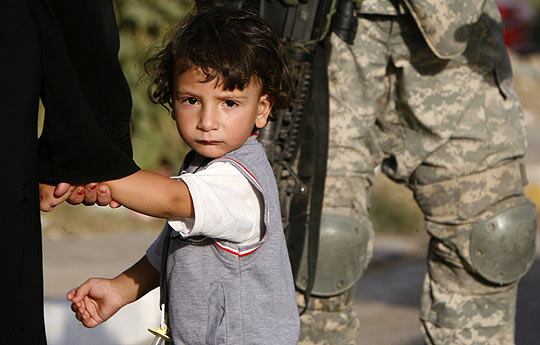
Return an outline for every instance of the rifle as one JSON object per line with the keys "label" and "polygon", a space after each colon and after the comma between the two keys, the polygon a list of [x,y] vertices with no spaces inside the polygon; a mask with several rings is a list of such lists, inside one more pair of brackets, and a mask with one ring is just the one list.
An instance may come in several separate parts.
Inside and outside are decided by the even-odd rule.
{"label": "rifle", "polygon": [[[278,184],[283,223],[296,286],[304,293],[305,303],[302,313],[306,310],[315,279],[321,217],[327,165],[329,104],[327,66],[330,46],[328,36],[333,8],[334,0],[315,0],[300,2],[292,0],[277,1],[260,0],[259,13],[270,25],[278,36],[281,37],[289,51],[292,73],[295,77],[295,100],[289,108],[274,112],[275,121],[271,121],[261,132],[260,139],[266,149],[268,158],[273,168]],[[307,261],[307,272],[300,274],[301,261]]]}
{"label": "rifle", "polygon": [[296,287],[304,293],[305,303],[302,313],[307,309],[314,284],[317,265],[321,219],[327,163],[329,124],[329,97],[327,68],[330,50],[329,32],[332,31],[349,45],[353,43],[357,28],[356,7],[354,0],[245,0],[244,6],[254,8],[257,4],[260,16],[268,22],[276,34],[281,37],[289,51],[296,88],[295,100],[290,108],[274,112],[275,121],[271,121],[261,132],[260,138],[265,148],[278,184],[283,223]]}

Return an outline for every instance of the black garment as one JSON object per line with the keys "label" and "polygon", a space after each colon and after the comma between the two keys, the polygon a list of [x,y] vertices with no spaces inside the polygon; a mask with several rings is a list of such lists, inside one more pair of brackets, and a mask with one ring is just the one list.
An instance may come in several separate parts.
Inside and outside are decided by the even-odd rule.
{"label": "black garment", "polygon": [[119,39],[111,0],[50,0],[51,8],[45,0],[28,0],[31,4],[31,11],[39,28],[44,82],[42,98],[46,111],[43,133],[40,139],[40,169],[42,181],[57,183],[67,179],[72,182],[86,182],[107,179],[112,179],[128,175],[138,169],[131,159],[131,146],[129,132],[129,125],[131,110],[131,99],[128,86],[118,61]]}
{"label": "black garment", "polygon": [[[65,181],[74,183],[97,181],[127,176],[139,169],[131,158],[129,127],[131,100],[127,84],[118,62],[118,35],[111,0],[50,0],[52,7],[44,0],[0,0],[0,150],[3,192],[0,198],[0,244],[2,312],[8,320],[0,325],[0,344],[35,345],[46,345],[43,317],[43,291],[41,235],[38,188],[38,180],[53,182]],[[47,109],[43,136],[37,140],[37,113],[40,96]]]}

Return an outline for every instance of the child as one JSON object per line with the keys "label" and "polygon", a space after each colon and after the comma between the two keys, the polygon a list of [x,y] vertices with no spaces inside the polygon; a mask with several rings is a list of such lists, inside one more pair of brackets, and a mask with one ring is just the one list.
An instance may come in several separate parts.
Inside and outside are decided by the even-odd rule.
{"label": "child", "polygon": [[159,285],[161,273],[162,288],[167,298],[167,318],[173,343],[178,344],[296,344],[299,332],[299,321],[291,270],[282,227],[276,182],[262,146],[256,139],[257,130],[265,126],[272,107],[285,107],[291,100],[292,84],[284,50],[267,24],[255,14],[221,7],[193,13],[173,31],[166,46],[147,65],[153,78],[152,101],[171,106],[179,134],[192,150],[185,159],[181,176],[170,178],[144,171],[106,183],[114,200],[136,211],[169,220],[161,234],[137,263],[113,279],[92,278],[66,294],[77,317],[86,327],[94,327],[108,319],[123,306],[136,300]]}

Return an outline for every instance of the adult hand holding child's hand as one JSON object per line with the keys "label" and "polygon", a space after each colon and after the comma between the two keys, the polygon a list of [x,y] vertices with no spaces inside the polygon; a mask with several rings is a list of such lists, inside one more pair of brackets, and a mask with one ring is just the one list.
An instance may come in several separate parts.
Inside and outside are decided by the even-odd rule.
{"label": "adult hand holding child's hand", "polygon": [[53,185],[41,184],[39,185],[40,197],[40,207],[41,211],[48,212],[52,211],[57,206],[65,201],[72,205],[83,204],[87,206],[95,205],[96,204],[100,206],[108,206],[112,208],[117,208],[121,206],[120,204],[112,200],[110,190],[105,184],[93,183],[89,183],[85,185],[80,185],[72,186],[71,184],[62,182],[55,186]]}

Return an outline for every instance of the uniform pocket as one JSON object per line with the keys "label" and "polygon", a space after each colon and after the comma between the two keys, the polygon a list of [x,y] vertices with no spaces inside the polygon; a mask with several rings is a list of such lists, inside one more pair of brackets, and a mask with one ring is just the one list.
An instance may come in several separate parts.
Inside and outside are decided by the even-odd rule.
{"label": "uniform pocket", "polygon": [[495,80],[500,92],[504,99],[512,98],[516,97],[513,85],[512,77],[512,71],[510,61],[508,55],[505,53],[503,57],[499,62],[496,67],[494,71]]}
{"label": "uniform pocket", "polygon": [[208,306],[208,319],[206,337],[205,341],[207,345],[221,345],[226,344],[227,338],[227,320],[225,291],[222,283],[217,282],[210,284]]}

